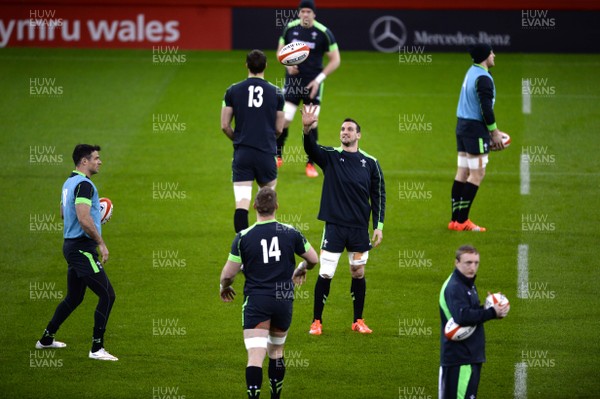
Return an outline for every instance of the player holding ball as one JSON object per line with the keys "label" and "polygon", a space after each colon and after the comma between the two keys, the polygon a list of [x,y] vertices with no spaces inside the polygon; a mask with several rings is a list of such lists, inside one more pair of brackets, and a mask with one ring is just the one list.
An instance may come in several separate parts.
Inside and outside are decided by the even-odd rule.
{"label": "player holding ball", "polygon": [[469,51],[474,63],[467,72],[462,85],[457,110],[456,138],[458,155],[458,167],[451,193],[452,203],[452,214],[448,229],[459,231],[468,231],[485,232],[486,228],[477,225],[469,219],[469,213],[479,187],[484,179],[489,150],[500,150],[504,148],[503,138],[505,134],[498,129],[493,109],[495,100],[495,87],[493,79],[488,70],[495,66],[495,55],[490,44],[478,44],[471,47]]}
{"label": "player holding ball", "polygon": [[[439,305],[441,322],[440,360],[439,383],[439,399],[475,398],[477,394],[482,365],[486,360],[484,323],[494,319],[501,319],[506,317],[510,308],[508,304],[496,303],[484,308],[480,303],[475,281],[479,267],[480,255],[476,248],[469,245],[463,245],[456,250],[455,257],[455,267],[453,272],[444,283],[441,289],[439,297]],[[471,335],[459,341],[449,339],[444,333],[444,328],[450,319],[462,326],[476,326]]]}

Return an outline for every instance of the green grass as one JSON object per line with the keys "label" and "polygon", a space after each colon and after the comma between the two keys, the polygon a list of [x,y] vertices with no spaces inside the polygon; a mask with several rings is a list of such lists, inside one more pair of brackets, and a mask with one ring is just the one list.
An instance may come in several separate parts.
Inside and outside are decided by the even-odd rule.
{"label": "green grass", "polygon": [[[148,51],[4,49],[0,54],[0,88],[2,217],[0,287],[3,298],[0,308],[0,391],[4,397],[80,398],[84,397],[145,398],[177,395],[189,398],[244,397],[245,352],[240,328],[243,278],[239,276],[234,286],[240,295],[232,305],[219,301],[217,283],[233,237],[233,195],[230,180],[231,144],[219,130],[220,101],[227,86],[245,78],[244,52],[189,52],[183,65],[154,65]],[[472,212],[473,219],[490,230],[484,234],[447,232],[450,190],[456,163],[454,136],[456,101],[469,58],[460,54],[435,54],[427,65],[399,65],[397,56],[362,52],[344,52],[340,69],[326,81],[324,106],[320,119],[320,143],[337,146],[339,124],[348,115],[363,125],[362,148],[379,159],[386,178],[388,201],[383,245],[372,251],[367,269],[368,290],[365,317],[374,334],[362,337],[349,331],[352,315],[347,264],[340,264],[325,311],[324,336],[309,337],[315,270],[299,292],[285,354],[290,359],[283,397],[394,398],[412,392],[436,398],[439,361],[439,314],[437,300],[440,286],[452,270],[454,249],[467,242],[480,248],[482,262],[477,282],[480,292],[503,291],[511,301],[511,312],[505,320],[486,323],[487,353],[479,393],[484,398],[513,397],[515,364],[523,361],[524,352],[538,353],[528,367],[528,398],[596,397],[600,392],[597,376],[600,351],[597,337],[600,301],[595,297],[600,267],[596,252],[598,243],[599,97],[599,55],[542,55],[498,54],[493,72],[497,87],[496,113],[499,127],[514,138],[510,149],[493,154]],[[59,330],[58,337],[70,346],[45,360],[32,349],[60,299],[31,300],[36,284],[55,284],[41,294],[65,295],[66,285],[61,232],[31,231],[31,221],[57,216],[60,186],[72,168],[70,153],[77,142],[100,143],[104,166],[94,179],[102,195],[113,199],[115,216],[102,230],[112,257],[105,267],[118,295],[106,336],[107,349],[121,358],[116,364],[87,360],[96,299],[92,292]],[[322,179],[309,180],[304,176],[298,114],[289,133],[287,161],[279,174],[280,218],[301,228],[313,245],[318,247],[323,223],[316,220]],[[517,245],[529,244],[529,281],[550,299],[517,299]],[[531,195],[519,194],[519,160],[523,148],[544,149],[554,162],[531,164]],[[521,114],[521,78],[546,78],[555,95],[532,98],[532,115]],[[53,78],[63,93],[56,97],[30,97],[30,78]],[[153,132],[152,119],[155,114],[175,115],[186,128],[178,132]],[[399,119],[419,115],[432,129],[408,132],[400,130]],[[30,163],[31,150],[38,147],[62,156],[51,162]],[[153,199],[155,184],[171,184],[179,199]],[[522,230],[523,215],[546,219],[536,232]],[[171,336],[153,336],[155,323],[178,323]],[[266,79],[281,83],[282,69],[272,61]],[[159,251],[180,267],[153,267]],[[404,267],[407,258],[421,262],[422,267]],[[422,198],[409,200],[405,196],[416,193]],[[60,227],[56,218],[46,228]]]}

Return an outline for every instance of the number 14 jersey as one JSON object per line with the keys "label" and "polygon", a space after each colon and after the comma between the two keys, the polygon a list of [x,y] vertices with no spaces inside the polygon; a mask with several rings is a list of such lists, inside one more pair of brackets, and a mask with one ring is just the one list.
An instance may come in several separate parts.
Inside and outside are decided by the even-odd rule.
{"label": "number 14 jersey", "polygon": [[300,255],[305,253],[312,247],[302,234],[292,226],[280,223],[274,219],[264,222],[258,222],[246,229],[239,232],[235,237],[232,244],[229,260],[243,264],[243,271],[246,279],[244,289],[244,295],[265,295],[282,298],[292,298],[294,288],[292,278],[295,267],[295,254]]}

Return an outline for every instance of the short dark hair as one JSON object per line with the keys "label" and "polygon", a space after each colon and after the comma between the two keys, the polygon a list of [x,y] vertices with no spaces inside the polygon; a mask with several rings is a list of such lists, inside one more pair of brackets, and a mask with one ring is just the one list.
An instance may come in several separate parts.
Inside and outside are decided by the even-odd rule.
{"label": "short dark hair", "polygon": [[478,250],[474,247],[470,245],[463,245],[457,249],[455,254],[456,260],[460,261],[461,256],[466,253],[473,254],[479,254]]}
{"label": "short dark hair", "polygon": [[90,159],[91,155],[94,151],[100,151],[101,147],[99,145],[77,144],[73,152],[72,156],[75,166],[78,166],[83,158]]}
{"label": "short dark hair", "polygon": [[275,190],[271,187],[265,186],[260,189],[257,194],[255,200],[254,206],[259,215],[266,216],[274,214],[277,207],[277,195]]}
{"label": "short dark hair", "polygon": [[361,130],[360,125],[354,119],[350,118],[345,118],[343,122],[350,122],[355,124],[356,125],[356,129],[360,134]]}
{"label": "short dark hair", "polygon": [[247,54],[246,61],[247,66],[251,73],[256,74],[261,73],[265,70],[267,61],[266,55],[260,50],[255,49],[251,51]]}

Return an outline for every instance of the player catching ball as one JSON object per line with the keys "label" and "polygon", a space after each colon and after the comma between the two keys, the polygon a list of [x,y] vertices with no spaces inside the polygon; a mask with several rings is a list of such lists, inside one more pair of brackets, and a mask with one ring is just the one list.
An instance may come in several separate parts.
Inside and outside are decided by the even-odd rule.
{"label": "player catching ball", "polygon": [[[325,222],[321,247],[319,276],[316,283],[314,301],[314,317],[309,333],[315,335],[322,334],[322,315],[325,303],[329,294],[331,282],[343,251],[347,250],[352,279],[350,290],[353,299],[354,315],[352,330],[361,333],[373,332],[364,322],[363,313],[366,291],[365,266],[369,257],[369,250],[382,242],[386,200],[383,173],[377,160],[359,148],[358,143],[361,137],[361,127],[355,120],[348,118],[343,121],[340,132],[341,146],[336,148],[320,146],[310,133],[318,120],[316,107],[312,105],[305,105],[302,114],[305,151],[323,171],[324,177],[320,208],[318,218]],[[372,244],[369,234],[369,225],[371,217],[373,229]]]}

